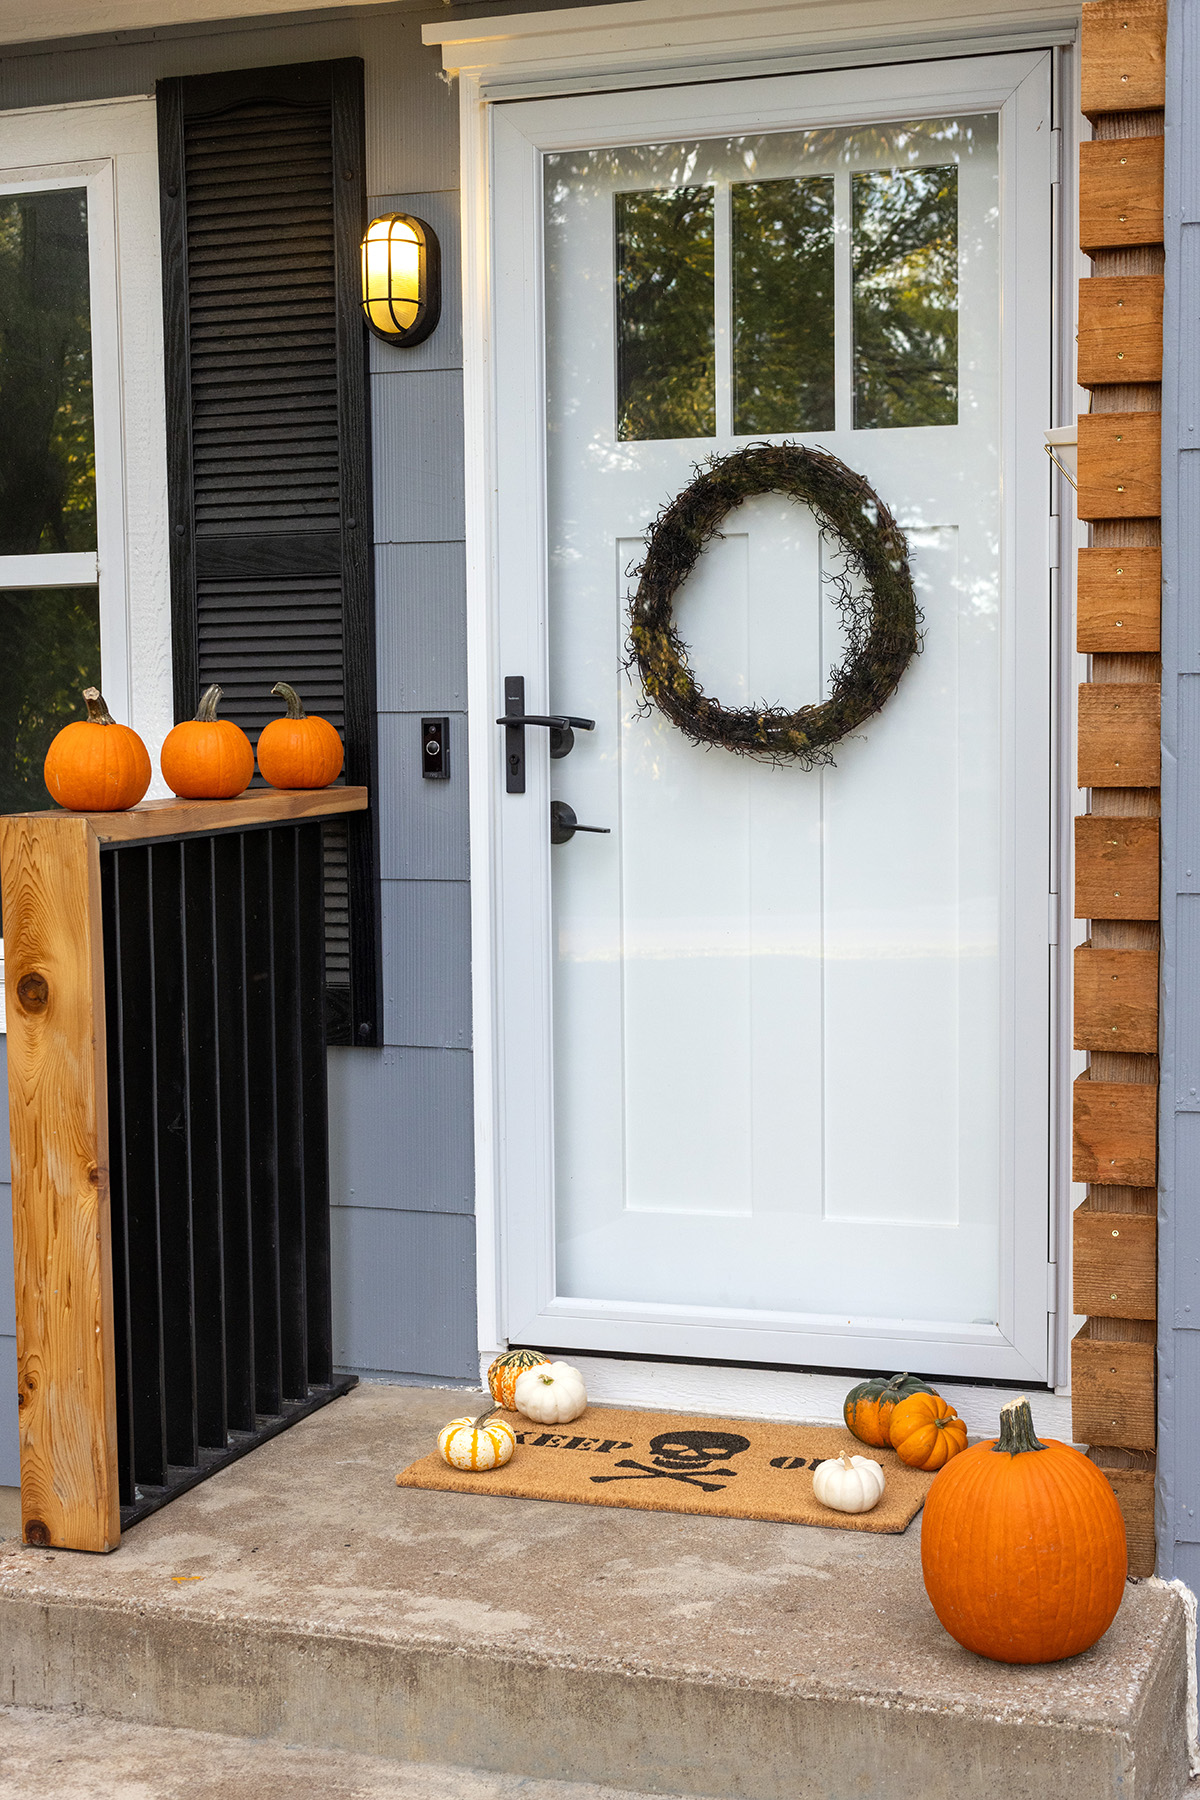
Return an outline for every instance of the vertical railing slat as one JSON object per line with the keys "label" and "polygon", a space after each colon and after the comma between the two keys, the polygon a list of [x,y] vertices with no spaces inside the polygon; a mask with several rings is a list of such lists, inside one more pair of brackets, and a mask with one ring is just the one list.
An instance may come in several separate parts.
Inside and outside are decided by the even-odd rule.
{"label": "vertical railing slat", "polygon": [[186,961],[183,909],[182,844],[172,843],[151,846],[151,943],[153,974],[156,1165],[160,1243],[167,1464],[190,1467],[197,1461],[195,1333],[191,1201],[188,1178],[188,1033]]}
{"label": "vertical railing slat", "polygon": [[308,1387],[306,1309],[303,1093],[299,966],[301,956],[297,830],[288,827],[270,832],[274,990],[274,1023],[276,1081],[282,1384],[284,1398],[303,1399]]}
{"label": "vertical railing slat", "polygon": [[213,840],[215,979],[219,1057],[218,1100],[223,1208],[226,1394],[228,1428],[240,1432],[254,1431],[256,1408],[254,1303],[246,1001],[247,983],[242,833]]}
{"label": "vertical railing slat", "polygon": [[126,1258],[130,1291],[129,1318],[135,1482],[140,1486],[164,1484],[167,1473],[167,1458],[157,1182],[153,975],[149,848],[142,846],[123,849],[118,859],[117,878],[122,925],[117,970],[122,1009],[122,1120],[125,1174]]}
{"label": "vertical railing slat", "polygon": [[270,833],[247,833],[244,839],[243,886],[246,958],[246,1044],[253,1250],[256,1408],[260,1415],[278,1415],[282,1400],[279,1271],[276,1080],[275,1066]]}
{"label": "vertical railing slat", "polygon": [[315,1385],[327,1384],[333,1379],[329,1210],[327,1062],[324,1025],[324,896],[322,826],[310,823],[298,829],[297,854],[298,934],[301,954],[298,960],[299,1041],[301,1048],[301,1109],[303,1144],[308,1346],[308,1380]]}
{"label": "vertical railing slat", "polygon": [[221,1110],[218,1095],[218,1020],[214,926],[213,839],[200,839],[183,843],[184,923],[188,1049],[188,1187],[190,1196],[195,1318],[196,1436],[200,1446],[223,1449],[227,1439]]}
{"label": "vertical railing slat", "polygon": [[124,1121],[126,1105],[123,988],[120,978],[122,926],[119,872],[121,852],[100,857],[102,918],[105,966],[110,1209],[112,1245],[115,1389],[117,1413],[117,1456],[121,1505],[132,1505],[136,1496],[130,1279],[128,1256],[127,1182]]}

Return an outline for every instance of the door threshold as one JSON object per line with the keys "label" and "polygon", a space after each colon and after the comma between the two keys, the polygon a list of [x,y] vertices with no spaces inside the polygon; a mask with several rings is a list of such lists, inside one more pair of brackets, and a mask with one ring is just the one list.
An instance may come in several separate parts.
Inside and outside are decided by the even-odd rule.
{"label": "door threshold", "polygon": [[[559,1354],[583,1372],[590,1399],[599,1404],[720,1416],[841,1424],[843,1400],[850,1387],[868,1371],[832,1373],[765,1367],[618,1357],[566,1351]],[[1072,1443],[1070,1396],[1043,1389],[937,1379],[937,1389],[965,1421],[971,1436],[995,1437],[1001,1403],[1009,1392],[1027,1392],[1038,1434]],[[484,1385],[491,1354],[480,1357]]]}

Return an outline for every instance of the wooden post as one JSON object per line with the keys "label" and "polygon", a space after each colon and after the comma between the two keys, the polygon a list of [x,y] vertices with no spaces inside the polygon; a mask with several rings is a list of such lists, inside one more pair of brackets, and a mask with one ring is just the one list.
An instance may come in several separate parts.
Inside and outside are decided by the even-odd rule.
{"label": "wooden post", "polygon": [[87,817],[65,814],[0,818],[13,1197],[20,1450],[23,1534],[28,1543],[101,1551],[116,1548],[120,1534],[117,1456],[99,843]]}
{"label": "wooden post", "polygon": [[1077,648],[1092,658],[1087,682],[1080,690],[1078,780],[1090,790],[1089,812],[1076,827],[1076,916],[1091,920],[1089,941],[1075,953],[1075,1043],[1089,1053],[1089,1070],[1074,1086],[1073,1174],[1088,1185],[1088,1199],[1074,1214],[1075,1308],[1089,1317],[1072,1344],[1073,1433],[1109,1480],[1125,1516],[1130,1575],[1145,1576],[1154,1570],[1156,1227],[1156,1131],[1158,1091],[1159,739],[1160,646],[1164,100],[1167,0],[1089,0],[1082,9],[1081,106],[1093,124],[1093,140],[1079,147],[1080,243],[1094,260],[1079,290],[1078,381],[1091,390],[1090,408],[1079,420],[1078,517],[1090,521],[1090,545],[1079,553]]}

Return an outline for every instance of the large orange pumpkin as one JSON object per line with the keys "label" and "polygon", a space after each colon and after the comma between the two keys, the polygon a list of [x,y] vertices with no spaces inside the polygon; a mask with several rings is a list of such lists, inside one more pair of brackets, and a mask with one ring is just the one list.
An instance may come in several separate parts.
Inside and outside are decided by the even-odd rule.
{"label": "large orange pumpkin", "polygon": [[151,781],[152,766],[145,746],[135,730],[114,721],[98,689],[88,688],[82,691],[87,707],[87,719],[72,722],[59,731],[51,743],[44,764],[44,780],[52,799],[66,809],[82,812],[103,812],[129,809],[143,798]]}
{"label": "large orange pumpkin", "polygon": [[889,1378],[877,1377],[857,1384],[846,1397],[843,1410],[846,1427],[861,1441],[877,1447],[890,1446],[890,1422],[894,1409],[902,1399],[919,1392],[932,1393],[936,1391],[916,1377],[903,1373]]}
{"label": "large orange pumpkin", "polygon": [[231,798],[241,793],[249,784],[254,772],[254,754],[248,738],[233,721],[217,718],[216,709],[223,690],[214,684],[202,696],[194,719],[176,725],[164,741],[160,754],[160,766],[165,781],[176,795],[187,798]]}
{"label": "large orange pumpkin", "polygon": [[1001,1662],[1027,1664],[1053,1661],[1086,1651],[1108,1629],[1120,1605],[1126,1576],[1126,1542],[1122,1514],[1109,1481],[1083,1454],[1055,1440],[1037,1440],[1028,1403],[1023,1397],[1002,1407],[999,1439],[978,1444],[948,1464],[935,1478],[925,1503],[920,1544],[926,1590],[939,1620],[951,1636],[970,1651]]}
{"label": "large orange pumpkin", "polygon": [[939,1469],[966,1448],[967,1428],[954,1409],[940,1395],[927,1391],[908,1396],[895,1407],[890,1422],[891,1443],[901,1461],[912,1467],[927,1471]]}
{"label": "large orange pumpkin", "polygon": [[343,747],[337,731],[328,721],[306,715],[296,691],[287,683],[279,682],[272,688],[272,694],[284,698],[287,709],[286,717],[268,722],[259,736],[257,750],[259,770],[268,783],[280,789],[323,788],[335,780],[343,767]]}

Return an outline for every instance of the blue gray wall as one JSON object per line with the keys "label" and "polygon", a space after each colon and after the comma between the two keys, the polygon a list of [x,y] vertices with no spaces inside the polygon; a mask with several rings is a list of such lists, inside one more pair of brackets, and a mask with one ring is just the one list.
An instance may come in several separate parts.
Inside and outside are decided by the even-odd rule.
{"label": "blue gray wall", "polygon": [[[7,1126],[0,1130],[0,1486],[16,1486],[19,1482],[19,1463],[17,1437],[17,1380],[11,1201],[11,1172]],[[6,1042],[0,1034],[0,1069],[6,1085],[7,1069]],[[7,1107],[0,1109],[0,1115],[7,1119]]]}
{"label": "blue gray wall", "polygon": [[1170,0],[1166,124],[1166,281],[1163,406],[1163,668],[1161,1076],[1159,1234],[1159,1426],[1157,1518],[1158,1572],[1200,1591],[1200,0]]}
{"label": "blue gray wall", "polygon": [[[466,742],[462,396],[458,228],[457,93],[440,78],[440,57],[420,43],[420,24],[435,8],[372,6],[359,16],[130,33],[0,55],[0,110],[148,92],[161,76],[360,55],[366,68],[367,182],[373,212],[410,211],[432,222],[442,241],[445,297],[442,322],[427,343],[408,353],[373,343],[371,380],[374,435],[385,1049],[330,1052],[335,1348],[339,1366],[383,1378],[420,1383],[476,1379]],[[17,1481],[10,1218],[6,1189],[0,1215],[0,1486]],[[424,782],[419,773],[419,721],[423,712],[451,715],[451,781]]]}

